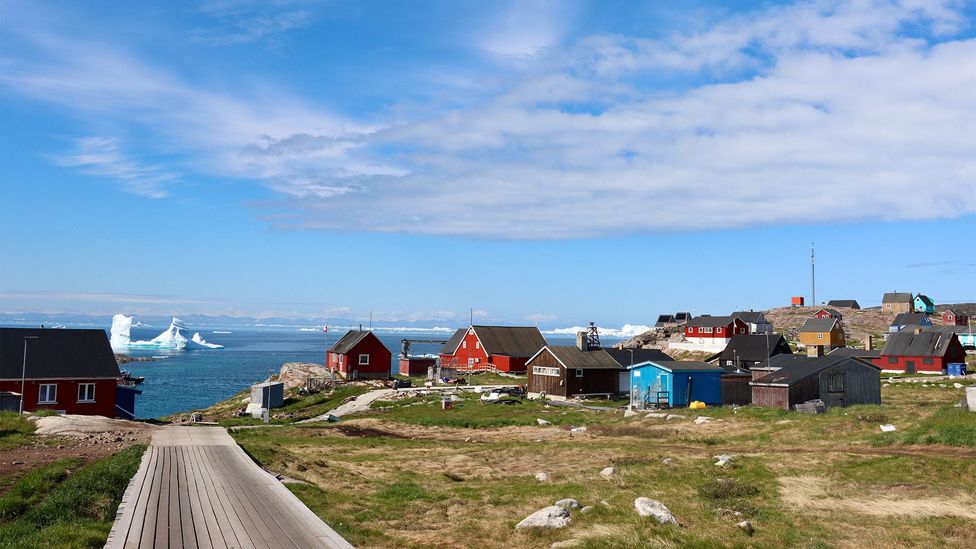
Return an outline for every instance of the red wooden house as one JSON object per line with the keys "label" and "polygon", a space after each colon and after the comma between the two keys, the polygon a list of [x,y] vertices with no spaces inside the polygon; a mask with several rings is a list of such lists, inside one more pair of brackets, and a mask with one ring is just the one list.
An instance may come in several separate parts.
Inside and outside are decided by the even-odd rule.
{"label": "red wooden house", "polygon": [[105,331],[97,329],[56,329],[0,328],[0,392],[4,408],[18,409],[23,394],[23,411],[50,409],[72,414],[95,415],[113,417],[118,415],[116,407],[116,389],[120,373],[116,360]]}
{"label": "red wooden house", "polygon": [[731,316],[712,316],[704,315],[691,319],[685,327],[685,339],[690,342],[701,344],[727,345],[734,335],[749,334],[748,325],[739,318]]}
{"label": "red wooden house", "polygon": [[933,328],[927,329],[916,328],[915,330],[906,330],[889,334],[886,344],[879,358],[874,359],[876,365],[888,372],[921,373],[941,374],[948,369],[948,363],[965,363],[965,351],[956,334],[946,329]]}
{"label": "red wooden house", "polygon": [[968,315],[947,308],[942,314],[942,320],[946,325],[955,326],[967,326],[969,319]]}
{"label": "red wooden house", "polygon": [[831,308],[822,308],[813,315],[815,318],[824,319],[835,319],[842,320],[842,314],[835,309]]}
{"label": "red wooden house", "polygon": [[363,378],[386,379],[390,377],[392,362],[392,354],[373,332],[368,330],[350,330],[329,349],[326,354],[326,363],[328,368],[346,379],[359,379]]}
{"label": "red wooden house", "polygon": [[526,371],[526,362],[547,344],[537,327],[486,326],[474,326],[458,329],[441,351],[440,358],[442,367],[455,368],[461,371],[477,371],[494,370],[512,373],[522,373]]}

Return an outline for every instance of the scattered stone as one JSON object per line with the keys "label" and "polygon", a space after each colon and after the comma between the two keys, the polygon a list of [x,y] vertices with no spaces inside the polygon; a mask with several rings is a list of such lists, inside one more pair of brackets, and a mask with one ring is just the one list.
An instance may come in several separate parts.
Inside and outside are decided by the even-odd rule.
{"label": "scattered stone", "polygon": [[610,507],[610,505],[606,500],[602,500],[598,503],[601,505],[608,508]]}
{"label": "scattered stone", "polygon": [[712,420],[713,418],[706,416],[699,416],[694,420],[694,424],[699,425],[706,423]]}
{"label": "scattered stone", "polygon": [[882,387],[887,388],[891,386],[891,384],[890,383],[886,383],[882,385],[884,386]]}
{"label": "scattered stone", "polygon": [[732,509],[728,509],[720,508],[715,510],[716,512],[723,515],[729,515],[735,517],[741,517],[743,513]]}
{"label": "scattered stone", "polygon": [[584,426],[580,426],[582,427],[575,427],[570,429],[571,432],[579,433],[586,432],[587,428]]}
{"label": "scattered stone", "polygon": [[613,478],[618,475],[618,471],[615,467],[607,467],[600,471],[600,476],[608,480]]}
{"label": "scattered stone", "polygon": [[880,426],[880,430],[883,432],[891,432],[896,431],[896,427],[894,425],[888,424],[884,424]]}
{"label": "scattered stone", "polygon": [[544,472],[540,472],[535,475],[536,480],[540,482],[546,482],[550,481],[550,476],[548,473]]}
{"label": "scattered stone", "polygon": [[577,509],[581,507],[581,506],[577,500],[570,498],[566,498],[555,502],[555,506],[566,509]]}
{"label": "scattered stone", "polygon": [[638,415],[636,411],[629,409],[624,412],[624,417],[632,417]]}
{"label": "scattered stone", "polygon": [[685,416],[677,414],[667,414],[665,418],[667,420],[674,420],[683,419],[686,417]]}
{"label": "scattered stone", "polygon": [[536,528],[562,528],[566,526],[571,522],[570,513],[568,510],[557,506],[549,506],[531,514],[516,525],[515,529]]}
{"label": "scattered stone", "polygon": [[14,461],[13,460],[12,465],[21,465],[25,463],[22,461]]}
{"label": "scattered stone", "polygon": [[747,535],[751,536],[754,531],[753,527],[748,520],[744,520],[736,524],[738,527],[744,531]]}
{"label": "scattered stone", "polygon": [[585,506],[580,509],[581,514],[582,513],[587,513],[591,512],[594,508],[594,506]]}
{"label": "scattered stone", "polygon": [[717,466],[721,466],[723,467],[730,463],[733,458],[733,456],[727,454],[723,454],[718,456],[714,456],[718,461],[714,464]]}
{"label": "scattered stone", "polygon": [[652,517],[657,520],[660,524],[671,524],[678,525],[678,522],[666,506],[655,500],[644,497],[640,497],[635,500],[635,507],[638,513],[642,517]]}
{"label": "scattered stone", "polygon": [[793,421],[788,419],[785,419],[774,422],[778,425],[783,425],[788,424],[792,422]]}
{"label": "scattered stone", "polygon": [[670,465],[672,463],[673,459],[669,457],[662,459],[662,463],[666,465]]}
{"label": "scattered stone", "polygon": [[668,414],[666,413],[661,413],[653,412],[645,415],[646,418],[667,418]]}
{"label": "scattered stone", "polygon": [[548,425],[552,422],[549,422],[549,421],[539,418],[536,420],[538,425],[543,426]]}
{"label": "scattered stone", "polygon": [[957,382],[953,384],[953,387],[957,389],[960,389],[964,387],[965,386]]}
{"label": "scattered stone", "polygon": [[464,442],[471,442],[471,437],[466,437],[464,440]]}

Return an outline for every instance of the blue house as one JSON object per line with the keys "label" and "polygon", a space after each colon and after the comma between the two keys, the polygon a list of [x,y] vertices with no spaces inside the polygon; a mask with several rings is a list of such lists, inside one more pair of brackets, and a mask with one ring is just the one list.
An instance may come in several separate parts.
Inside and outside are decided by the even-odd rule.
{"label": "blue house", "polygon": [[667,406],[672,407],[683,407],[694,401],[701,401],[707,404],[722,404],[721,380],[724,370],[720,367],[702,362],[688,361],[645,361],[629,367],[630,373],[631,405],[636,408],[646,408]]}
{"label": "blue house", "polygon": [[919,293],[914,298],[913,303],[915,312],[931,315],[935,313],[935,305],[933,300],[927,296]]}
{"label": "blue house", "polygon": [[899,332],[909,326],[914,326],[931,327],[932,323],[928,316],[923,313],[899,313],[892,322],[889,327],[888,332],[893,333]]}

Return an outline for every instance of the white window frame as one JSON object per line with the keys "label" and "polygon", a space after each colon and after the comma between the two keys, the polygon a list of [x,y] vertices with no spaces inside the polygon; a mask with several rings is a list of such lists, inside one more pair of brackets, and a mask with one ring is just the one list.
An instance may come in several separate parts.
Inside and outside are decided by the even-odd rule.
{"label": "white window frame", "polygon": [[476,341],[475,344],[475,349],[479,349],[481,348],[480,343],[480,341]]}
{"label": "white window frame", "polygon": [[[95,383],[78,383],[78,403],[91,403],[95,402]],[[83,392],[86,393],[84,396],[88,396],[87,393],[88,393],[87,388],[90,388],[90,398],[83,398]]]}
{"label": "white window frame", "polygon": [[723,333],[723,328],[721,327],[719,327],[715,329],[715,332],[719,334]]}
{"label": "white window frame", "polygon": [[463,349],[467,349],[467,346],[466,341],[463,341],[462,343],[462,347]]}
{"label": "white window frame", "polygon": [[[368,354],[359,354],[358,359],[358,365],[363,366],[368,366],[370,363],[370,355]],[[364,363],[364,359],[365,357],[365,361]]]}
{"label": "white window frame", "polygon": [[702,328],[703,333],[705,333],[709,334],[713,333],[713,329],[710,327],[704,327],[706,328]]}
{"label": "white window frame", "polygon": [[[38,404],[53,404],[57,403],[57,384],[41,384],[39,387],[38,400]],[[43,394],[45,398],[41,398]]]}
{"label": "white window frame", "polygon": [[819,340],[825,339],[824,338],[824,333],[818,333],[817,336]]}
{"label": "white window frame", "polygon": [[582,369],[576,369],[576,372],[575,377],[580,378],[582,378],[584,373],[584,370]]}
{"label": "white window frame", "polygon": [[551,367],[537,366],[533,366],[533,375],[545,376],[554,377],[560,377],[560,373],[559,368]]}

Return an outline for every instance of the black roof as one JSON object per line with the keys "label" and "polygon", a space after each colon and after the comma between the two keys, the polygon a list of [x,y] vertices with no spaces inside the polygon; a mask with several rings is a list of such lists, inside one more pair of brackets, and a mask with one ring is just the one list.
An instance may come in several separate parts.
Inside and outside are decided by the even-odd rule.
{"label": "black roof", "polygon": [[346,354],[352,350],[356,345],[371,333],[371,331],[365,330],[350,330],[334,344],[328,351],[337,354]]}
{"label": "black roof", "polygon": [[663,315],[659,315],[657,319],[657,323],[667,323],[674,322],[675,318],[674,315],[666,314],[661,314]]}
{"label": "black roof", "polygon": [[760,311],[736,311],[731,314],[732,317],[736,317],[744,322],[749,323],[757,323],[764,320],[764,313]]}
{"label": "black roof", "polygon": [[831,300],[827,302],[827,306],[836,307],[849,308],[856,309],[860,309],[859,303],[855,300]]}
{"label": "black roof", "polygon": [[734,322],[734,317],[730,316],[717,316],[703,315],[692,319],[688,322],[688,326],[719,327],[724,327]]}
{"label": "black roof", "polygon": [[0,379],[20,379],[24,361],[25,338],[37,338],[27,340],[26,379],[90,379],[119,378],[120,372],[106,332],[100,329],[66,329],[0,328]]}
{"label": "black roof", "polygon": [[619,370],[623,368],[609,353],[602,349],[598,349],[590,351],[583,351],[575,346],[544,346],[540,352],[548,351],[562,364],[568,369],[602,369]]}
{"label": "black roof", "polygon": [[873,350],[858,349],[849,347],[839,347],[830,351],[827,355],[834,356],[843,356],[865,358],[877,358],[881,356],[881,350],[877,349]]}
{"label": "black roof", "polygon": [[809,357],[801,355],[793,355],[789,357],[780,354],[783,358],[781,368],[751,382],[750,385],[791,385],[808,378],[830,367],[849,361],[853,361],[862,366],[880,370],[880,368],[860,358],[845,356],[837,356]]}
{"label": "black roof", "polygon": [[881,356],[922,356],[940,357],[945,356],[953,339],[959,340],[954,333],[943,330],[921,331],[917,333],[905,330],[889,334]]}
{"label": "black roof", "polygon": [[691,314],[687,312],[678,312],[674,314],[676,322],[677,321],[686,321],[691,319]]}
{"label": "black roof", "polygon": [[647,361],[673,361],[674,359],[659,349],[621,349],[611,348],[605,350],[620,364],[624,366]]}
{"label": "black roof", "polygon": [[445,345],[441,348],[441,354],[452,355],[460,345],[467,332],[467,328],[458,328]]}
{"label": "black roof", "polygon": [[799,332],[831,332],[838,320],[834,318],[828,318],[824,319],[818,318],[808,318],[804,323],[799,330]]}
{"label": "black roof", "polygon": [[781,334],[738,334],[733,337],[723,352],[718,355],[719,359],[723,361],[739,359],[743,361],[756,362],[764,361],[770,357],[780,354],[792,354],[792,349]]}
{"label": "black roof", "polygon": [[890,293],[884,293],[882,303],[913,303],[913,297],[911,293],[888,292]]}
{"label": "black roof", "polygon": [[894,319],[891,324],[891,326],[898,326],[919,325],[928,316],[924,313],[916,313],[913,312],[909,313],[899,313]]}

